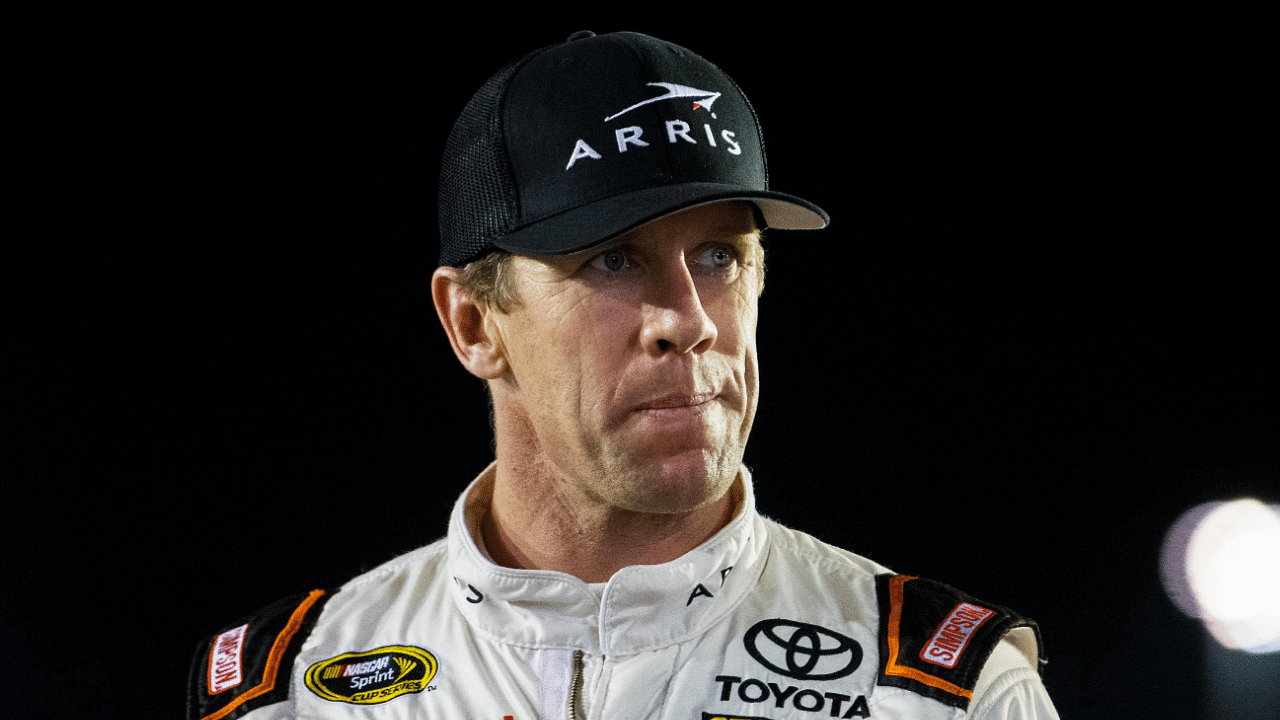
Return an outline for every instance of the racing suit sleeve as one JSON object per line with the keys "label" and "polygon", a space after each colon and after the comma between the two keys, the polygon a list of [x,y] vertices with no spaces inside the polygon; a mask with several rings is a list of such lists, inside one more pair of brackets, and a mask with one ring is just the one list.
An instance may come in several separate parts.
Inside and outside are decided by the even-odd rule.
{"label": "racing suit sleeve", "polygon": [[981,720],[1058,720],[1059,716],[1050,699],[1038,672],[1032,667],[1025,654],[1006,638],[998,644],[985,664],[977,682],[969,710],[969,717]]}
{"label": "racing suit sleeve", "polygon": [[944,584],[905,575],[884,574],[876,576],[880,612],[880,669],[876,684],[904,688],[966,712],[968,717],[1017,720],[1022,718],[1054,720],[1057,716],[1040,679],[1045,653],[1037,624],[1003,606],[984,602]]}
{"label": "racing suit sleeve", "polygon": [[323,590],[281,600],[203,640],[196,652],[189,677],[187,719],[192,720],[278,720],[292,717],[289,687],[293,662],[329,597]]}

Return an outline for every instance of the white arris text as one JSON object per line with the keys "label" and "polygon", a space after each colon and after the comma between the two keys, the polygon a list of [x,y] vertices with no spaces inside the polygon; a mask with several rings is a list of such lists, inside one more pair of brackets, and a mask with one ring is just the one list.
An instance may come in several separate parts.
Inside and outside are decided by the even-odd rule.
{"label": "white arris text", "polygon": [[[722,130],[717,134],[710,124],[702,123],[704,141],[712,147],[722,147],[727,152],[734,155],[740,155],[742,151],[741,147],[735,139],[735,133],[729,130]],[[644,129],[639,126],[630,126],[615,130],[616,147],[619,154],[628,152],[632,148],[650,147],[651,143],[643,138]],[[687,122],[680,120],[669,120],[664,123],[666,139],[669,144],[681,142],[697,145],[699,141],[695,139],[693,127]],[[595,160],[603,159],[602,155],[583,139],[577,139],[565,170],[572,169],[577,161],[588,158]]]}

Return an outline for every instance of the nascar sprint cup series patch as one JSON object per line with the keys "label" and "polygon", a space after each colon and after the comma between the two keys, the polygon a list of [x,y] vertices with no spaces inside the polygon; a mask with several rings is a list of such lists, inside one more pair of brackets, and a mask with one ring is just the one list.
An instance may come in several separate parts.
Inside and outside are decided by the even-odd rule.
{"label": "nascar sprint cup series patch", "polygon": [[438,664],[434,655],[425,649],[409,646],[385,646],[368,651],[348,653],[313,664],[305,673],[305,685],[319,697],[331,701],[362,705],[381,704],[400,696],[424,691],[437,672]]}

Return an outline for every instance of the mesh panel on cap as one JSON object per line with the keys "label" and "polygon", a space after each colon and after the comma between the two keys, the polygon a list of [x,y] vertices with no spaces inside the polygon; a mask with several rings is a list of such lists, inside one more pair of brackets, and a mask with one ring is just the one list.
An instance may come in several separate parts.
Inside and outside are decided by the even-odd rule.
{"label": "mesh panel on cap", "polygon": [[467,104],[448,137],[441,166],[439,192],[439,220],[441,239],[440,265],[460,266],[493,248],[492,240],[510,231],[517,220],[517,197],[509,164],[503,148],[500,110],[509,80],[526,61],[542,50],[529,54],[506,66],[486,82]]}

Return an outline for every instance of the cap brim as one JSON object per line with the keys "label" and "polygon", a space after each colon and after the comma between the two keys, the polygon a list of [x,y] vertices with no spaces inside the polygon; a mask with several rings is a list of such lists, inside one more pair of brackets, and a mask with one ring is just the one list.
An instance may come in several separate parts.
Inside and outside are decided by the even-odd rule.
{"label": "cap brim", "polygon": [[520,254],[539,255],[555,255],[571,253],[597,245],[643,224],[673,212],[708,203],[737,200],[752,202],[758,207],[768,228],[800,230],[824,228],[831,222],[826,212],[816,205],[798,197],[771,191],[744,190],[740,187],[714,183],[685,183],[647,188],[605,199],[550,217],[493,240],[497,247]]}

